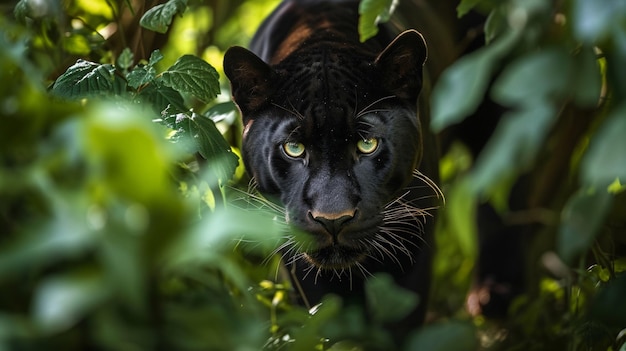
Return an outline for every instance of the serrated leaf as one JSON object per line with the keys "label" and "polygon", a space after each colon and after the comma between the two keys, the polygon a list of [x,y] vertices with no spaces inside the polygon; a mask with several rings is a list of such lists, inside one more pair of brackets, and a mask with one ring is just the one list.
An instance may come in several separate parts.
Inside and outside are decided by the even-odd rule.
{"label": "serrated leaf", "polygon": [[238,157],[231,150],[230,146],[219,131],[212,120],[204,116],[196,114],[180,113],[175,115],[171,115],[166,118],[166,124],[177,131],[180,135],[175,138],[189,144],[191,140],[191,152],[198,152],[203,157],[209,161],[214,176],[221,181],[226,181],[232,177],[238,164]]}
{"label": "serrated leaf", "polygon": [[149,60],[148,66],[153,66],[164,58],[163,54],[157,49],[152,52],[150,57]]}
{"label": "serrated leaf", "polygon": [[134,56],[131,50],[127,47],[122,51],[117,59],[117,67],[122,70],[125,71],[132,67],[134,60]]}
{"label": "serrated leaf", "polygon": [[165,33],[168,29],[174,16],[183,14],[187,7],[187,0],[169,0],[167,3],[158,5],[152,8],[145,13],[140,20],[140,25],[145,28],[151,30],[161,33]]}
{"label": "serrated leaf", "polygon": [[126,83],[122,78],[115,74],[115,67],[109,64],[102,65],[84,60],[79,60],[56,80],[52,88],[52,93],[58,96],[66,98],[75,99],[101,94],[106,95],[120,95],[125,93],[126,89]]}
{"label": "serrated leaf", "polygon": [[135,89],[152,81],[156,76],[156,69],[151,66],[146,66],[139,65],[126,75],[129,86]]}
{"label": "serrated leaf", "polygon": [[359,5],[359,22],[358,26],[360,37],[360,41],[363,42],[374,36],[378,33],[378,24],[383,23],[388,21],[397,4],[397,0],[362,0]]}
{"label": "serrated leaf", "polygon": [[29,10],[27,0],[21,0],[15,5],[13,14],[16,20],[21,23],[25,23],[29,13]]}
{"label": "serrated leaf", "polygon": [[219,75],[215,69],[208,63],[197,56],[189,55],[184,55],[177,60],[171,67],[161,74],[160,79],[164,84],[184,94],[189,94],[204,102],[208,102],[214,99],[220,92],[219,79]]}
{"label": "serrated leaf", "polygon": [[573,263],[574,259],[588,250],[592,244],[601,225],[609,211],[612,197],[604,188],[597,191],[592,191],[582,190],[576,193],[571,197],[563,208],[561,224],[557,238],[557,251],[562,259],[569,264]]}
{"label": "serrated leaf", "polygon": [[[163,114],[167,110],[169,115],[174,115],[178,113],[186,112],[188,110],[185,106],[183,97],[179,92],[169,87],[153,83],[142,89],[138,96],[141,100],[149,102],[155,109],[159,113]],[[176,129],[176,125],[168,125],[171,129]]]}

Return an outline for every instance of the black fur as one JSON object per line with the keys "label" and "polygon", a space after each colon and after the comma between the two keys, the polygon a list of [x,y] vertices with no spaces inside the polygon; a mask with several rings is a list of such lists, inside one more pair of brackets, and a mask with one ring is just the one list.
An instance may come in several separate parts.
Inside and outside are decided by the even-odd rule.
{"label": "black fur", "polygon": [[[438,194],[431,180],[437,181],[436,148],[432,143],[424,144],[424,134],[428,132],[418,118],[417,100],[422,84],[422,67],[426,58],[426,44],[417,31],[406,31],[394,39],[386,28],[381,28],[380,35],[360,44],[357,28],[358,18],[358,1],[284,1],[262,25],[251,44],[254,53],[240,47],[231,48],[225,55],[224,69],[231,82],[233,96],[241,111],[244,125],[243,156],[246,167],[258,184],[261,193],[284,207],[287,222],[304,235],[295,236],[282,248],[284,260],[300,293],[300,301],[309,306],[317,304],[326,293],[334,293],[354,301],[363,301],[363,285],[368,276],[377,272],[388,272],[402,286],[418,293],[421,298],[420,307],[411,313],[394,331],[401,335],[423,321],[430,282],[433,214]],[[378,140],[378,147],[373,153],[362,153],[357,146],[360,140]],[[285,142],[304,146],[304,153],[294,158],[284,151]]]}

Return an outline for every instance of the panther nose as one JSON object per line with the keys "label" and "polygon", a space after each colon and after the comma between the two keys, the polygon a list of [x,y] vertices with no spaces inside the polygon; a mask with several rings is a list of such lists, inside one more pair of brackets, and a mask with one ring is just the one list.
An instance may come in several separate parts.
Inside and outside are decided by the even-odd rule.
{"label": "panther nose", "polygon": [[312,219],[322,225],[330,234],[334,235],[338,234],[345,225],[351,220],[355,217],[356,210],[350,210],[339,213],[321,213],[314,211],[309,213]]}

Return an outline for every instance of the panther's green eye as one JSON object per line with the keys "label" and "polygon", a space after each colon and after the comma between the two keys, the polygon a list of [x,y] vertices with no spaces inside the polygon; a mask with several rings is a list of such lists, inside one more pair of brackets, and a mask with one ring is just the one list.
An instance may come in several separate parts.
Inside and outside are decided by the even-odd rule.
{"label": "panther's green eye", "polygon": [[283,144],[283,148],[285,152],[288,156],[296,158],[300,157],[304,154],[305,150],[305,146],[301,143],[295,142],[287,142]]}
{"label": "panther's green eye", "polygon": [[363,139],[358,141],[357,144],[357,148],[361,153],[365,154],[369,154],[373,153],[377,149],[379,142],[380,141],[376,138],[366,138],[368,139]]}

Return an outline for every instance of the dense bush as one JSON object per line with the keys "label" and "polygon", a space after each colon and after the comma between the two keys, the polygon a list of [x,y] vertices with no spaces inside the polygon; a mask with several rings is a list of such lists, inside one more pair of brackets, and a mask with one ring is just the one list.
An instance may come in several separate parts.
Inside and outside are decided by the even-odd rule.
{"label": "dense bush", "polygon": [[[64,349],[141,350],[363,349],[364,345],[385,349],[389,339],[381,325],[402,315],[402,307],[414,299],[380,275],[368,284],[368,297],[376,302],[373,321],[366,323],[361,310],[340,311],[341,301],[330,296],[314,313],[289,304],[289,284],[282,279],[274,251],[283,238],[272,207],[247,192],[247,180],[237,160],[240,126],[224,80],[219,80],[222,52],[231,44],[245,45],[259,21],[278,1],[172,1],[142,4],[126,1],[53,2],[22,0],[0,17],[0,119],[0,350]],[[519,1],[463,0],[457,9],[460,19],[448,15],[456,4],[401,1],[397,17],[423,31],[432,50],[429,61],[432,84],[432,126],[447,141],[441,164],[443,189],[448,197],[437,227],[438,248],[429,325],[416,332],[406,348],[434,350],[626,350],[626,252],[626,202],[623,182],[626,178],[626,26],[626,7],[621,0]],[[477,211],[488,203],[505,223],[524,227],[522,258],[525,284],[503,318],[495,320],[467,312],[464,305],[481,254],[490,253],[479,247]],[[471,9],[488,17],[482,34],[487,44],[468,53],[451,33],[421,26],[415,6],[451,28]],[[475,154],[462,142],[455,125],[469,122],[482,127],[481,107],[487,97],[506,111],[482,150]],[[392,1],[363,0],[362,35],[371,35],[374,21],[387,20]],[[447,43],[456,48],[450,56],[442,49]],[[433,69],[443,62],[447,69]]]}

